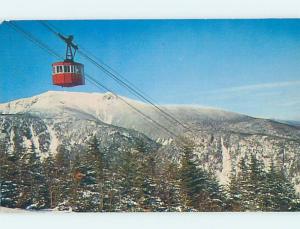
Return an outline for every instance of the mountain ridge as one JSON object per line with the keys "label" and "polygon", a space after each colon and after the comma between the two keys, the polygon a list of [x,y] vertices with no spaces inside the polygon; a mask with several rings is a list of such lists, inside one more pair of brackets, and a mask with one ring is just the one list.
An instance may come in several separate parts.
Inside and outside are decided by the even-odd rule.
{"label": "mountain ridge", "polygon": [[[33,113],[39,116],[59,116],[63,114],[71,114],[80,117],[86,117],[102,121],[106,123],[127,128],[135,129],[155,138],[160,137],[156,130],[151,130],[143,132],[145,126],[149,125],[149,121],[144,118],[121,100],[124,100],[163,125],[164,125],[172,131],[180,133],[185,130],[177,123],[170,122],[160,113],[150,105],[145,103],[124,97],[120,99],[116,96],[110,93],[94,93],[72,92],[62,92],[51,91],[28,98],[20,99],[0,104],[0,112],[4,114],[27,113],[25,112]],[[169,113],[182,122],[196,122],[208,120],[221,121],[243,119],[251,118],[249,116],[240,114],[215,108],[185,105],[166,105],[168,106],[158,105],[163,110]],[[137,123],[142,123],[141,126],[137,126]]]}

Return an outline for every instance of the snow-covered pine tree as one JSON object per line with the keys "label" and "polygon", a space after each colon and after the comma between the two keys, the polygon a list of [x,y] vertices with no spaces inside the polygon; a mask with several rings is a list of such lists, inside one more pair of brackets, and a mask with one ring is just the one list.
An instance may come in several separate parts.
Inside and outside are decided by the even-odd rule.
{"label": "snow-covered pine tree", "polygon": [[180,172],[181,182],[182,199],[185,206],[187,206],[187,211],[191,211],[195,210],[200,211],[221,211],[224,204],[219,185],[215,178],[209,173],[200,167],[197,158],[193,152],[194,148],[193,143],[186,143],[183,149],[183,153]]}
{"label": "snow-covered pine tree", "polygon": [[241,211],[246,211],[250,209],[250,205],[251,206],[253,201],[250,196],[249,187],[250,180],[249,171],[249,167],[247,163],[246,162],[246,158],[244,157],[242,157],[239,162],[237,175],[236,176],[236,180],[235,182],[238,187],[238,190],[235,191],[239,193],[240,205],[240,207],[239,205]]}
{"label": "snow-covered pine tree", "polygon": [[166,207],[166,211],[172,211],[170,212],[178,211],[182,211],[187,207],[183,205],[181,198],[180,181],[178,164],[171,162],[171,163],[167,165],[164,169],[163,167],[162,173],[158,175],[159,183],[159,195],[163,202],[165,203]]}
{"label": "snow-covered pine tree", "polygon": [[[13,144],[8,146],[5,143],[4,139],[0,139],[0,154],[1,159],[0,160],[1,192],[1,206],[10,207],[18,207],[19,197],[21,193],[20,175],[20,159],[24,151],[23,142],[19,136],[15,134],[13,137]],[[16,127],[12,127],[14,134],[16,130]]]}
{"label": "snow-covered pine tree", "polygon": [[239,165],[239,172],[237,177],[231,179],[229,205],[232,205],[232,197],[235,196],[240,208],[236,210],[247,211],[287,211],[294,210],[295,203],[297,199],[292,183],[288,179],[284,171],[277,166],[271,161],[270,169],[266,172],[263,162],[256,158],[255,154],[251,154],[248,165],[246,162],[246,158],[242,158]]}
{"label": "snow-covered pine tree", "polygon": [[250,156],[249,167],[249,174],[248,172],[249,177],[248,190],[249,198],[250,202],[249,209],[251,211],[258,211],[263,209],[267,186],[266,188],[266,173],[264,170],[264,165],[261,161],[257,159],[256,155],[252,153]]}
{"label": "snow-covered pine tree", "polygon": [[227,210],[232,211],[240,211],[242,210],[241,201],[242,196],[241,195],[241,189],[239,180],[236,173],[237,173],[235,168],[232,166],[230,175],[230,179],[228,184],[226,188],[227,200]]}
{"label": "snow-covered pine tree", "polygon": [[18,207],[32,209],[39,209],[47,207],[49,201],[47,193],[47,189],[45,186],[45,181],[44,177],[42,164],[39,155],[37,154],[35,145],[31,141],[31,146],[24,152],[21,158],[19,166],[20,172],[19,182],[21,185],[21,190],[20,197],[18,203]]}
{"label": "snow-covered pine tree", "polygon": [[189,144],[185,144],[187,145],[183,148],[183,154],[181,162],[180,176],[181,182],[181,190],[182,194],[181,195],[182,201],[186,209],[183,210],[193,210],[197,208],[198,206],[198,201],[196,195],[196,181],[198,180],[197,167],[194,160],[193,150],[193,146]]}
{"label": "snow-covered pine tree", "polygon": [[56,208],[58,203],[57,201],[58,191],[59,187],[58,186],[59,178],[58,169],[56,166],[55,159],[52,154],[49,154],[48,156],[42,163],[44,170],[45,181],[45,185],[48,189],[47,193],[49,194],[49,204],[47,207],[51,209]]}
{"label": "snow-covered pine tree", "polygon": [[74,161],[73,166],[72,173],[81,177],[75,179],[74,188],[77,192],[73,194],[74,211],[98,211],[102,212],[115,211],[120,211],[120,205],[117,203],[120,202],[120,187],[119,176],[117,172],[119,169],[112,166],[106,154],[107,152],[100,147],[100,143],[96,136],[92,136],[87,143],[87,148],[85,152],[81,152]]}
{"label": "snow-covered pine tree", "polygon": [[57,149],[57,153],[54,158],[54,168],[56,169],[55,180],[55,200],[56,204],[55,205],[57,209],[62,210],[68,210],[71,206],[72,187],[73,183],[73,178],[71,168],[71,155],[69,151],[63,145],[59,145]]}
{"label": "snow-covered pine tree", "polygon": [[144,158],[143,163],[141,169],[143,170],[141,171],[143,179],[142,188],[142,195],[141,199],[142,199],[141,205],[144,211],[165,211],[166,207],[164,203],[161,199],[159,195],[158,188],[158,183],[156,169],[156,164],[154,156],[152,154],[148,155],[147,156],[145,151],[142,147],[140,150],[142,154],[141,154]]}
{"label": "snow-covered pine tree", "polygon": [[0,151],[0,206],[15,208],[17,204],[19,193],[18,185],[17,182],[18,172],[18,168],[15,160],[14,160],[1,150]]}
{"label": "snow-covered pine tree", "polygon": [[96,209],[99,211],[109,211],[110,207],[109,194],[108,196],[109,188],[109,178],[108,163],[107,158],[104,151],[100,149],[100,144],[96,136],[93,136],[88,143],[87,158],[88,159],[84,161],[87,161],[89,165],[89,172],[88,176],[93,176],[94,181],[94,185],[91,185],[94,187],[91,187],[93,191],[91,192],[95,192],[98,193],[98,201]]}
{"label": "snow-covered pine tree", "polygon": [[132,150],[128,150],[122,154],[121,163],[119,170],[120,177],[119,181],[120,189],[120,200],[119,205],[117,208],[121,211],[143,211],[141,204],[143,195],[143,191],[142,187],[144,179],[143,174],[143,156],[140,150],[134,149],[130,149]]}
{"label": "snow-covered pine tree", "polygon": [[241,211],[259,211],[263,209],[264,204],[265,200],[266,184],[266,173],[264,169],[263,163],[257,159],[255,154],[249,154],[249,160],[245,157],[241,158],[239,165],[239,171],[237,175],[235,183],[240,188],[237,190],[235,190],[238,194],[240,205],[239,207]]}
{"label": "snow-covered pine tree", "polygon": [[206,185],[209,196],[209,198],[206,204],[204,205],[205,211],[223,211],[225,208],[226,210],[226,198],[224,192],[224,187],[220,186],[219,182],[218,182],[216,177],[215,174],[208,172],[204,171],[207,175],[207,178]]}
{"label": "snow-covered pine tree", "polygon": [[87,143],[87,150],[81,153],[81,155],[75,160],[73,168],[73,173],[75,174],[75,178],[77,194],[77,205],[78,211],[108,211],[108,207],[109,208],[107,199],[109,198],[107,194],[106,180],[108,180],[108,174],[106,158],[104,152],[100,148],[100,144],[96,136],[92,136]]}
{"label": "snow-covered pine tree", "polygon": [[294,210],[295,204],[297,201],[296,193],[292,183],[289,181],[287,176],[284,170],[278,166],[277,167],[273,161],[272,160],[269,170],[267,174],[267,186],[266,188],[267,196],[264,208],[263,210],[268,211],[289,211]]}

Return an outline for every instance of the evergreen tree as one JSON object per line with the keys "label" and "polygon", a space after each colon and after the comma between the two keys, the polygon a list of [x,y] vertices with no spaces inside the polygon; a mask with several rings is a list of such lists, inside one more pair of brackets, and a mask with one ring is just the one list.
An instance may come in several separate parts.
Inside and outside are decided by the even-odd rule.
{"label": "evergreen tree", "polygon": [[106,182],[107,179],[108,181],[108,168],[107,163],[104,152],[100,150],[100,146],[96,136],[93,136],[88,144],[88,154],[87,154],[89,158],[87,161],[88,161],[90,165],[90,169],[89,173],[93,175],[95,180],[96,185],[95,188],[98,192],[99,193],[99,197],[98,210],[101,211],[109,210],[107,209],[106,200],[106,195],[107,191],[105,186]]}
{"label": "evergreen tree", "polygon": [[141,188],[143,183],[143,179],[141,171],[142,169],[142,159],[141,154],[137,149],[132,149],[123,153],[122,159],[122,163],[119,170],[120,178],[119,183],[120,181],[120,200],[118,208],[122,211],[143,211],[139,203],[142,195],[140,194],[142,193]]}
{"label": "evergreen tree", "polygon": [[158,188],[158,183],[156,171],[156,166],[155,159],[153,155],[149,155],[145,156],[145,152],[142,148],[142,152],[145,159],[144,160],[141,169],[142,167],[141,175],[143,179],[142,188],[142,195],[141,199],[142,199],[141,207],[142,207],[144,211],[165,211],[166,209],[164,202],[161,199],[159,195]]}
{"label": "evergreen tree", "polygon": [[93,209],[89,202],[90,202],[90,182],[91,184],[89,173],[89,168],[86,167],[86,161],[85,161],[83,156],[78,154],[77,153],[71,165],[71,170],[70,177],[71,175],[70,186],[71,184],[70,200],[72,211],[84,212],[89,210],[92,211]]}
{"label": "evergreen tree", "polygon": [[248,164],[246,163],[246,159],[242,158],[239,165],[239,170],[238,176],[232,176],[229,186],[229,205],[231,210],[244,211],[288,211],[293,210],[297,199],[292,183],[288,179],[282,170],[276,167],[272,161],[269,169],[267,172],[262,162],[258,160],[254,154],[250,154],[250,159]]}
{"label": "evergreen tree", "polygon": [[48,198],[49,200],[49,204],[47,207],[53,209],[51,208],[55,208],[58,204],[57,200],[58,192],[59,188],[57,184],[59,183],[59,178],[58,169],[56,166],[55,159],[51,153],[43,162],[42,164],[43,164],[45,180],[45,185],[48,189],[47,193],[49,194]]}
{"label": "evergreen tree", "polygon": [[266,188],[265,189],[266,181],[266,174],[264,170],[263,163],[257,159],[255,154],[251,154],[250,156],[249,169],[248,176],[249,174],[249,181],[247,189],[248,193],[249,203],[249,210],[254,211],[261,210],[263,209],[265,192]]}
{"label": "evergreen tree", "polygon": [[171,212],[176,211],[183,211],[184,207],[181,198],[181,196],[180,183],[181,185],[178,165],[174,163],[170,163],[169,165],[166,165],[166,168],[164,168],[161,174],[159,174],[158,178],[160,182],[159,185],[159,195],[162,200],[165,204],[167,209],[166,210]]}
{"label": "evergreen tree", "polygon": [[19,163],[20,169],[20,179],[19,181],[21,185],[21,190],[20,197],[18,203],[18,207],[25,208],[36,209],[45,208],[49,204],[49,200],[46,195],[47,189],[45,186],[45,182],[44,178],[43,169],[40,158],[37,153],[35,147],[33,143],[31,143],[31,147],[25,151],[21,158],[20,165]]}
{"label": "evergreen tree", "polygon": [[17,204],[19,193],[19,189],[17,181],[18,173],[18,167],[15,161],[11,158],[6,155],[1,153],[0,160],[0,206],[14,208],[18,205]]}
{"label": "evergreen tree", "polygon": [[[236,170],[233,166],[230,174],[230,178],[229,183],[228,183],[226,192],[227,196],[227,210],[232,211],[242,211],[243,208],[242,203],[242,197],[241,186],[242,184],[240,179],[238,178]],[[243,169],[245,165],[243,160],[240,164],[244,164]],[[244,173],[242,172],[238,173],[240,174],[240,175]]]}
{"label": "evergreen tree", "polygon": [[236,183],[239,188],[239,190],[235,191],[238,193],[240,201],[241,201],[240,206],[240,210],[242,211],[249,210],[253,200],[249,199],[251,198],[249,192],[249,181],[250,183],[249,176],[249,168],[246,162],[246,159],[242,157],[239,163],[239,172],[237,173],[236,182]]}
{"label": "evergreen tree", "polygon": [[150,209],[157,210],[161,210],[160,207],[162,204],[157,191],[157,184],[154,169],[155,171],[155,162],[152,156],[147,154],[146,148],[143,142],[138,142],[136,147],[123,153],[121,160],[121,164],[120,168],[118,172],[120,176],[119,178],[120,198],[119,205],[117,208],[121,211],[149,211]]}
{"label": "evergreen tree", "polygon": [[223,201],[218,183],[214,177],[203,169],[198,165],[197,160],[193,152],[193,145],[189,143],[185,145],[183,151],[182,166],[180,171],[181,181],[181,187],[183,204],[188,207],[184,210],[190,211],[189,210],[193,211],[194,209],[198,211],[218,211],[222,210],[223,206]]}
{"label": "evergreen tree", "polygon": [[238,210],[245,211],[259,211],[263,210],[266,203],[268,197],[267,188],[267,180],[266,182],[267,176],[263,163],[256,158],[255,154],[250,154],[250,158],[247,164],[246,158],[242,158],[239,164],[239,172],[235,179],[235,183],[238,188],[235,189],[238,199]]}
{"label": "evergreen tree", "polygon": [[267,176],[267,186],[266,190],[267,196],[263,210],[268,211],[289,211],[294,210],[294,204],[297,200],[295,190],[292,184],[288,179],[284,172],[284,170],[279,168],[275,166],[274,162],[272,160]]}
{"label": "evergreen tree", "polygon": [[54,167],[56,171],[54,176],[55,184],[54,189],[55,187],[55,202],[56,207],[60,210],[67,210],[71,207],[73,188],[73,175],[71,169],[71,155],[69,151],[62,145],[60,145],[57,150],[58,151],[54,158]]}
{"label": "evergreen tree", "polygon": [[75,186],[77,196],[76,197],[77,200],[76,205],[78,211],[98,211],[103,212],[112,211],[116,211],[117,209],[115,205],[119,198],[117,186],[116,181],[116,172],[112,169],[107,156],[104,150],[100,150],[100,144],[95,135],[87,143],[87,150],[80,155],[75,161],[73,168],[73,173],[79,173],[83,175],[83,177],[75,182],[76,188]]}
{"label": "evergreen tree", "polygon": [[[5,145],[5,139],[0,138],[0,188],[1,186],[0,195],[0,200],[1,206],[10,207],[17,207],[20,194],[21,194],[20,175],[20,159],[25,149],[24,149],[23,145],[23,141],[18,135],[14,134],[13,137],[13,141],[12,145],[8,146]],[[17,129],[13,126],[11,131],[16,133]],[[9,148],[14,150],[8,150]]]}

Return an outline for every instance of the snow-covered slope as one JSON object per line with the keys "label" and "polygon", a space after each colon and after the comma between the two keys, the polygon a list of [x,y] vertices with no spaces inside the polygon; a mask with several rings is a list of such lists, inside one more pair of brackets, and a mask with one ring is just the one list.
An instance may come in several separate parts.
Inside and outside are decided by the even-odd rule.
{"label": "snow-covered slope", "polygon": [[[21,99],[6,103],[0,105],[0,110],[6,113],[29,112],[35,112],[47,114],[54,114],[62,112],[65,108],[69,112],[74,111],[74,112],[92,115],[102,120],[108,122],[116,117],[120,116],[120,111],[125,112],[125,114],[131,114],[130,112],[136,113],[132,109],[119,98],[121,96],[116,96],[110,93],[91,93],[71,92],[49,91],[42,94],[28,98]],[[196,114],[201,115],[199,118],[203,119],[207,118],[217,120],[227,120],[243,116],[238,114],[217,109],[197,106],[177,105],[171,105],[169,106],[162,106],[162,108],[167,109],[176,115],[179,115],[191,117]],[[133,105],[137,108],[147,112],[151,109],[150,105],[134,100],[128,98],[122,97],[127,102]]]}
{"label": "snow-covered slope", "polygon": [[[105,123],[141,131],[151,137],[157,138],[162,136],[166,138],[166,134],[151,124],[146,118],[142,116],[124,102],[123,99],[128,103],[142,111],[144,113],[173,131],[181,133],[182,129],[178,123],[170,122],[162,115],[154,109],[150,105],[123,97],[122,99],[110,93],[89,93],[67,92],[60,92],[51,91],[29,98],[21,99],[0,105],[0,112],[5,114],[28,113],[34,114],[43,117],[51,117],[62,118],[66,116],[70,116],[84,119],[99,120]],[[187,123],[204,123],[208,121],[215,123],[233,120],[245,120],[249,117],[243,115],[211,108],[192,106],[161,106],[162,109],[168,112],[181,121]]]}
{"label": "snow-covered slope", "polygon": [[19,150],[29,150],[33,147],[40,156],[42,160],[50,154],[54,155],[61,150],[72,152],[77,152],[84,151],[87,142],[92,136],[96,136],[101,144],[102,149],[105,150],[114,147],[113,153],[116,154],[123,152],[133,147],[139,142],[144,142],[153,151],[158,147],[156,143],[146,136],[136,131],[109,125],[98,121],[82,119],[72,117],[60,119],[50,118],[43,118],[29,114],[23,114],[21,115],[0,115],[0,147],[5,150],[8,154],[13,153]]}

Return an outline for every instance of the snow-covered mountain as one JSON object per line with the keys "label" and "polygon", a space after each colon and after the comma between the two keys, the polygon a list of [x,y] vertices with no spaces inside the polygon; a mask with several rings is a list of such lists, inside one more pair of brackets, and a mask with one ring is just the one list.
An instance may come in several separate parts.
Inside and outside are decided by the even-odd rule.
{"label": "snow-covered mountain", "polygon": [[[125,103],[122,99],[163,125],[172,131],[179,133],[183,131],[178,123],[168,121],[164,116],[159,113],[149,105],[141,102],[122,97],[121,99],[110,93],[87,93],[50,91],[30,98],[22,99],[3,104],[0,104],[0,112],[5,114],[28,113],[34,114],[43,118],[47,117],[50,118],[74,117],[82,119],[87,119],[104,122],[104,123],[137,130],[146,134],[151,137],[156,138],[169,135],[153,125],[145,118]],[[161,109],[165,110],[184,123],[203,123],[209,121],[211,126],[214,122],[217,123],[226,121],[241,120],[248,120],[247,116],[211,108],[192,106],[178,106],[172,105],[170,106],[161,106]]]}
{"label": "snow-covered mountain", "polygon": [[251,153],[256,153],[257,157],[262,158],[267,166],[272,159],[279,165],[286,167],[290,176],[298,187],[300,187],[300,128],[296,126],[285,124],[270,120],[254,118],[244,115],[217,109],[195,106],[169,105],[160,107],[189,127],[189,131],[178,124],[168,120],[149,105],[144,103],[123,97],[117,97],[109,93],[92,93],[58,92],[50,91],[39,95],[14,101],[0,105],[0,124],[1,138],[5,143],[8,151],[13,150],[15,146],[21,142],[26,147],[33,143],[44,157],[49,153],[55,153],[62,144],[70,150],[81,151],[85,140],[93,135],[98,135],[103,148],[113,148],[117,154],[133,146],[142,140],[149,146],[149,150],[156,151],[162,164],[166,160],[177,160],[180,156],[172,136],[151,123],[122,101],[122,99],[177,134],[193,139],[196,145],[196,152],[201,160],[204,167],[216,173],[222,183],[226,183],[232,167],[236,167],[241,157]]}

